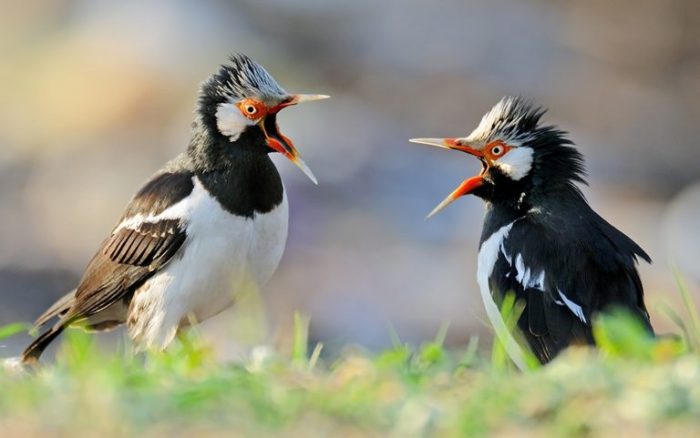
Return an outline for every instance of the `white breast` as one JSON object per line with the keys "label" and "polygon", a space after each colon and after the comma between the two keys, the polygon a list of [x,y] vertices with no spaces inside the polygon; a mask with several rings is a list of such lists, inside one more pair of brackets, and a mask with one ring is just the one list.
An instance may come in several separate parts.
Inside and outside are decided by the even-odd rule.
{"label": "white breast", "polygon": [[502,227],[495,232],[487,239],[481,245],[478,256],[478,262],[477,279],[482,299],[484,303],[486,312],[489,319],[499,340],[505,347],[506,351],[516,365],[521,369],[527,369],[525,356],[522,350],[508,329],[502,317],[498,307],[493,299],[489,285],[489,279],[498,259],[501,248],[504,241],[507,237],[514,223],[513,222]]}
{"label": "white breast", "polygon": [[163,348],[171,342],[179,327],[188,324],[190,317],[200,322],[231,306],[236,296],[248,288],[258,289],[267,282],[276,269],[283,253],[287,236],[288,208],[286,193],[281,203],[272,211],[249,218],[234,215],[224,210],[216,199],[208,194],[198,179],[194,176],[194,189],[188,199],[187,239],[177,255],[164,269],[155,275],[137,291],[131,304],[129,319],[129,331],[131,336],[145,346]]}

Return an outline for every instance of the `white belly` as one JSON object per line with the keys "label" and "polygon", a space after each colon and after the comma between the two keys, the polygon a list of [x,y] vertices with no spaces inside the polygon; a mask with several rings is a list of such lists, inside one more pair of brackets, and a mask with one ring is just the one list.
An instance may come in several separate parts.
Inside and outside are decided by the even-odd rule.
{"label": "white belly", "polygon": [[[252,219],[232,215],[224,210],[216,200],[208,195],[195,197],[197,204],[191,212],[187,228],[187,239],[177,255],[164,269],[155,275],[135,293],[129,312],[129,334],[145,347],[163,348],[171,342],[179,327],[187,325],[191,319],[202,321],[223,311],[233,303],[237,295],[247,291],[259,289],[267,282],[277,268],[286,244],[288,217],[288,205],[285,193],[281,204],[268,213],[257,215]],[[203,190],[202,186],[196,181],[195,190]]]}

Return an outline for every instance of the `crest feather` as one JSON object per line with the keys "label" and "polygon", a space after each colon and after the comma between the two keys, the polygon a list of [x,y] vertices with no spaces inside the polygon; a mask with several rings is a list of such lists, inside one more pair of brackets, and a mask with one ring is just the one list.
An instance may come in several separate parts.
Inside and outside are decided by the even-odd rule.
{"label": "crest feather", "polygon": [[229,63],[221,65],[219,71],[210,77],[202,86],[202,94],[211,97],[217,97],[229,100],[238,100],[250,97],[256,97],[264,99],[282,99],[288,94],[262,66],[243,54],[238,53],[230,56]]}
{"label": "crest feather", "polygon": [[535,105],[530,101],[520,97],[506,96],[501,99],[489,112],[484,115],[476,129],[467,137],[471,141],[481,141],[488,142],[497,138],[510,141],[515,146],[521,145],[531,140],[534,131],[538,128],[541,117],[546,113],[546,109]]}

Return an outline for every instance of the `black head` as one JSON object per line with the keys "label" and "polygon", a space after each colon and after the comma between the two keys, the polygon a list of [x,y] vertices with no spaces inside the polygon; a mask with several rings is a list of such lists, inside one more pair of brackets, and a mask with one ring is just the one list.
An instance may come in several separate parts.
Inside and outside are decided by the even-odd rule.
{"label": "black head", "polygon": [[283,154],[298,166],[315,182],[315,178],[300,157],[291,140],[280,133],[276,119],[277,113],[282,109],[301,102],[327,98],[329,96],[319,95],[291,94],[286,92],[264,68],[243,54],[237,54],[230,57],[229,63],[222,65],[219,70],[202,84],[196,114],[195,129],[204,129],[207,136],[215,141],[195,141],[194,147],[243,147],[264,152],[278,152]]}
{"label": "black head", "polygon": [[464,138],[427,138],[411,139],[412,142],[437,146],[443,148],[459,150],[477,157],[482,162],[482,170],[479,175],[467,179],[428,215],[433,215],[460,196],[472,194],[494,203],[511,203],[517,207],[525,200],[531,201],[555,191],[572,190],[579,192],[574,183],[579,182],[585,183],[583,157],[572,145],[565,132],[550,125],[541,125],[541,119],[546,111],[519,97],[503,97],[482,119],[476,129]]}

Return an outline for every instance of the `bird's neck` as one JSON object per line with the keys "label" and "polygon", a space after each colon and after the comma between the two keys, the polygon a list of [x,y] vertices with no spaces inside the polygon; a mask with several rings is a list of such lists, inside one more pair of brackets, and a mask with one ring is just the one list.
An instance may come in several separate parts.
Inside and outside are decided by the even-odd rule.
{"label": "bird's neck", "polygon": [[535,190],[522,190],[517,198],[514,196],[506,198],[487,201],[486,206],[486,214],[482,236],[482,242],[500,228],[524,217],[565,217],[569,214],[578,214],[584,209],[589,209],[588,204],[583,194],[573,184],[563,184],[546,191]]}
{"label": "bird's neck", "polygon": [[242,132],[234,142],[206,123],[200,116],[193,122],[191,139],[186,154],[198,169],[210,171],[217,170],[224,170],[229,167],[238,167],[241,161],[248,161],[258,159],[267,159],[268,154],[271,150],[267,145],[262,131],[255,126]]}
{"label": "bird's neck", "polygon": [[263,137],[254,132],[242,134],[236,143],[222,136],[211,136],[206,129],[198,129],[195,122],[192,139],[186,153],[189,166],[210,194],[229,212],[240,216],[251,217],[271,211],[281,203],[283,198],[283,186],[279,173],[266,151],[268,150]]}

